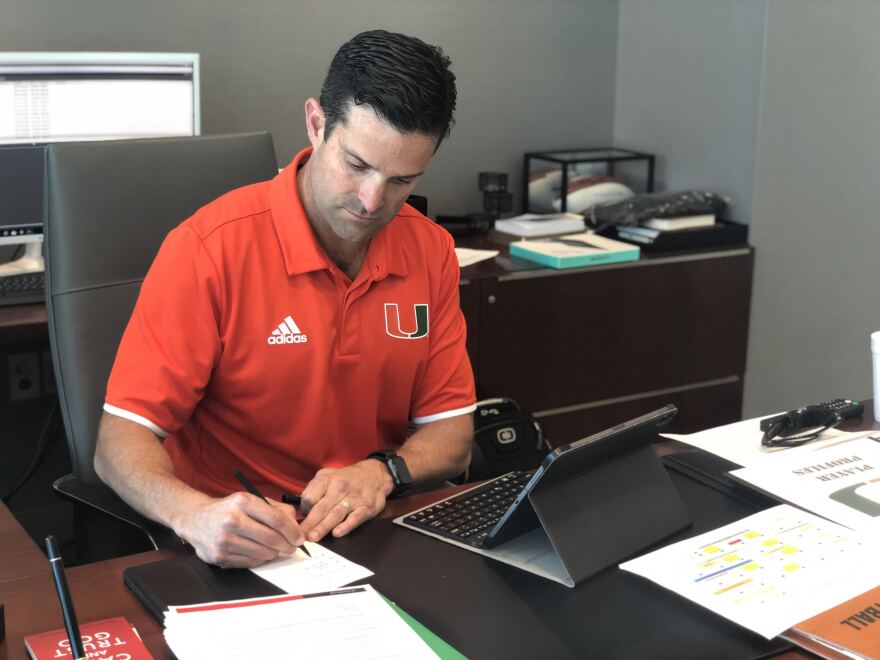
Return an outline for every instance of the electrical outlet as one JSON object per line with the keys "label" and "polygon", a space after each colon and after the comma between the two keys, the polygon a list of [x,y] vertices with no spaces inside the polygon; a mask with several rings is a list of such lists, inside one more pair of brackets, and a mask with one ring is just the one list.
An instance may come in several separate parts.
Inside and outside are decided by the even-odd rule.
{"label": "electrical outlet", "polygon": [[10,397],[11,401],[19,401],[38,398],[40,394],[40,358],[37,352],[20,353],[9,356]]}

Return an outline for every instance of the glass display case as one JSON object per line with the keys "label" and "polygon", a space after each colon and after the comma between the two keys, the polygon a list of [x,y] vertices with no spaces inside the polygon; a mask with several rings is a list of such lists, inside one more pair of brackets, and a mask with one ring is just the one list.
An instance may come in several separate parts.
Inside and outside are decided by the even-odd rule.
{"label": "glass display case", "polygon": [[655,155],[619,148],[586,148],[582,149],[530,152],[524,153],[523,196],[525,213],[583,212],[595,205],[618,202],[635,194],[653,192],[654,167]]}

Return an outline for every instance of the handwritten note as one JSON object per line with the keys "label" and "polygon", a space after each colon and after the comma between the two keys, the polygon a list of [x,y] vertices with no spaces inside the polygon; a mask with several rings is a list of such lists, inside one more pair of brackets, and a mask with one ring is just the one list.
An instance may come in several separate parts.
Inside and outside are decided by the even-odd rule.
{"label": "handwritten note", "polygon": [[251,569],[254,573],[290,594],[302,594],[327,591],[338,588],[360,579],[374,575],[372,571],[345,558],[317,543],[306,542],[306,546],[311,554],[311,559],[300,550],[291,555],[284,555],[259,567]]}

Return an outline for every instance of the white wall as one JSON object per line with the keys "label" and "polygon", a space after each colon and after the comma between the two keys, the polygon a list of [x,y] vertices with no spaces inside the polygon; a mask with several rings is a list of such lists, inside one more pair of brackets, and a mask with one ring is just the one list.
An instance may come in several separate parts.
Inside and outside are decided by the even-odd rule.
{"label": "white wall", "polygon": [[757,256],[746,386],[745,415],[754,415],[841,396],[861,398],[871,396],[869,333],[880,328],[880,94],[880,5],[872,0],[831,3],[820,0],[775,0],[769,3],[766,65],[761,106],[752,237]]}
{"label": "white wall", "polygon": [[750,241],[757,249],[743,416],[749,417],[841,396],[870,397],[869,332],[880,328],[880,184],[880,132],[877,128],[880,99],[880,4],[870,0],[831,3],[820,0],[620,0],[614,141],[654,151],[661,157],[660,184],[667,189],[698,187],[730,194],[737,200],[736,219],[750,223]]}
{"label": "white wall", "polygon": [[731,210],[734,218],[747,224],[751,219],[766,6],[766,0],[620,0],[614,132],[615,145],[651,151],[657,155],[657,190],[706,189],[729,196],[735,205]]}
{"label": "white wall", "polygon": [[142,2],[109,0],[1,0],[0,5],[0,50],[101,50],[194,51],[202,53],[203,132],[272,130],[280,163],[287,162],[306,142],[302,107],[307,96],[317,95],[333,54],[342,43],[360,31],[379,27],[411,34],[441,46],[451,58],[459,87],[457,122],[449,142],[443,145],[416,191],[428,196],[430,214],[482,211],[482,198],[477,186],[477,173],[482,170],[509,172],[518,199],[523,151],[608,143],[612,132],[615,47],[617,35],[617,0],[373,0],[364,3],[351,0],[151,0]]}
{"label": "white wall", "polygon": [[523,151],[614,143],[657,153],[660,189],[702,188],[730,195],[736,201],[735,218],[749,223],[757,257],[744,411],[747,416],[832,397],[870,395],[867,333],[880,327],[878,288],[880,139],[876,126],[880,101],[880,5],[874,0],[772,0],[480,0],[377,0],[373,2],[282,0],[155,0],[141,3],[106,0],[4,0],[0,14],[0,48],[8,50],[194,50],[203,54],[203,128],[207,132],[271,129],[282,163],[305,143],[300,107],[308,95],[316,94],[331,56],[340,43],[362,29],[380,27],[412,33],[443,46],[453,61],[460,92],[457,126],[418,188],[429,197],[432,214],[479,210],[481,202],[475,175],[485,169],[508,171],[517,195]]}

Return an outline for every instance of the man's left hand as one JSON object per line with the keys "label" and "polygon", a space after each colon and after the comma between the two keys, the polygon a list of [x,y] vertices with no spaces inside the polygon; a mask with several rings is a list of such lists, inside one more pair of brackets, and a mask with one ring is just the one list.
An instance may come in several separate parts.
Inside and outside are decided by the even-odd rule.
{"label": "man's left hand", "polygon": [[318,541],[332,531],[334,537],[344,536],[361,524],[379,514],[385,506],[386,499],[393,489],[393,482],[385,466],[375,459],[368,459],[343,468],[322,468],[302,492],[302,512],[307,515],[300,526],[309,541]]}

